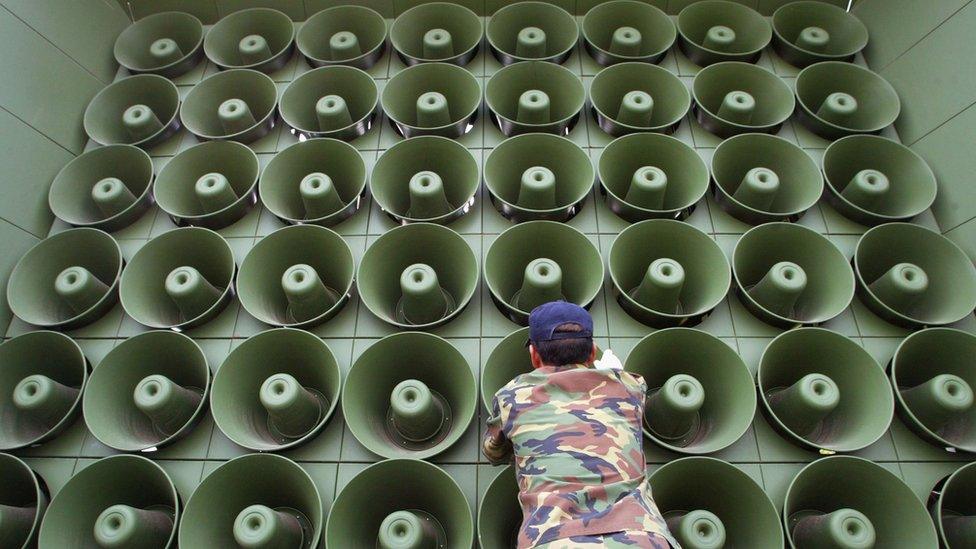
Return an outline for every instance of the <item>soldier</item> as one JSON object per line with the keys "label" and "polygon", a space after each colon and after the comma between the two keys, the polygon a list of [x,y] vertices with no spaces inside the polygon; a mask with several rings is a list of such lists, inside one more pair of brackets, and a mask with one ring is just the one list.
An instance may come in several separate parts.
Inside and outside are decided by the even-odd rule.
{"label": "soldier", "polygon": [[592,340],[593,324],[588,312],[574,304],[561,301],[542,304],[530,313],[528,350],[534,370],[516,377],[495,394],[483,446],[484,455],[494,464],[501,464],[514,457],[523,521],[518,534],[517,548],[573,549],[578,548],[679,548],[652,498],[646,476],[642,437],[642,424],[646,384],[640,376],[622,370],[619,361],[608,352],[601,361],[595,361],[597,350]]}

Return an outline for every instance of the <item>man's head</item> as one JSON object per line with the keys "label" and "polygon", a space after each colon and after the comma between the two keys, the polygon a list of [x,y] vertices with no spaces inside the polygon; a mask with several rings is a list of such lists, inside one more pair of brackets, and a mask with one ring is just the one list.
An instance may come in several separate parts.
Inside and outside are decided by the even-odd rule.
{"label": "man's head", "polygon": [[578,305],[562,301],[544,303],[532,310],[529,317],[529,351],[534,369],[543,366],[559,366],[591,362],[595,358],[596,350],[592,337],[593,333],[593,325],[592,318],[587,311]]}

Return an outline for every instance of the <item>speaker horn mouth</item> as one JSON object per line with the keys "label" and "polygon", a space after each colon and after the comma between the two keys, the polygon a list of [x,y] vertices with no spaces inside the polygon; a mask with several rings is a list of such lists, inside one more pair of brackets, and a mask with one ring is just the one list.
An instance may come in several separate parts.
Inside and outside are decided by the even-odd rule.
{"label": "speaker horn mouth", "polygon": [[319,67],[333,65],[344,65],[364,70],[370,69],[381,59],[386,50],[387,36],[387,25],[382,15],[367,7],[354,5],[344,5],[327,8],[309,17],[298,32],[296,39],[297,47],[312,67]]}
{"label": "speaker horn mouth", "polygon": [[824,154],[823,171],[829,192],[827,197],[833,207],[846,217],[862,225],[873,226],[888,222],[908,221],[930,208],[936,198],[937,188],[936,177],[926,162],[916,153],[909,148],[881,136],[855,135],[842,138],[829,145]]}
{"label": "speaker horn mouth", "polygon": [[928,509],[934,520],[941,544],[945,547],[951,547],[964,546],[971,537],[974,518],[974,511],[970,502],[970,496],[976,483],[976,465],[970,463],[961,467],[937,483],[930,494],[928,502]]}
{"label": "speaker horn mouth", "polygon": [[502,68],[490,77],[486,85],[485,99],[492,121],[504,135],[509,137],[524,133],[551,133],[565,137],[575,127],[585,102],[585,91],[581,80],[567,68],[558,65],[536,61],[519,63]]}
{"label": "speaker horn mouth", "polygon": [[214,74],[192,88],[187,95],[180,111],[180,117],[184,126],[200,140],[228,140],[243,143],[251,143],[269,134],[276,123],[275,108],[277,101],[277,88],[273,80],[265,74],[249,69],[233,69]]}
{"label": "speaker horn mouth", "polygon": [[834,61],[825,61],[806,67],[797,75],[796,84],[797,116],[801,123],[813,133],[830,141],[853,134],[876,134],[893,123],[899,115],[901,106],[899,96],[892,86],[881,76],[865,68],[849,63]]}
{"label": "speaker horn mouth", "polygon": [[91,100],[84,113],[83,122],[86,134],[93,140],[102,145],[129,144],[148,149],[165,141],[177,133],[182,124],[178,116],[180,108],[180,96],[176,85],[166,78],[153,74],[141,74],[122,79],[105,87]]}
{"label": "speaker horn mouth", "polygon": [[434,2],[415,6],[401,13],[394,21],[390,30],[391,42],[401,61],[408,67],[421,63],[440,62],[463,66],[468,64],[477,54],[482,41],[483,29],[481,20],[476,13],[461,5],[444,2]]}
{"label": "speaker horn mouth", "polygon": [[524,1],[506,5],[495,12],[488,21],[486,35],[489,49],[502,65],[508,65],[522,61],[545,61],[561,65],[569,58],[579,38],[579,28],[574,17],[561,7],[543,2],[535,1]]}
{"label": "speaker horn mouth", "polygon": [[294,25],[290,17],[280,11],[268,8],[251,8],[235,12],[220,19],[210,30],[205,37],[203,46],[207,57],[222,70],[233,69],[251,69],[265,73],[269,73],[282,69],[289,61],[295,45],[295,36]]}
{"label": "speaker horn mouth", "polygon": [[39,529],[50,498],[50,490],[42,477],[31,469],[29,465],[19,458],[9,454],[0,454],[0,474],[3,478],[8,501],[4,505],[4,540],[12,547],[28,547],[36,543]]}
{"label": "speaker horn mouth", "polygon": [[670,72],[658,66],[641,63],[623,62],[601,70],[594,78],[590,88],[591,112],[599,127],[607,134],[616,137],[632,133],[649,132],[673,134],[691,107],[691,96],[686,86]]}
{"label": "speaker horn mouth", "polygon": [[823,193],[823,176],[815,161],[799,147],[780,137],[762,134],[734,136],[720,143],[712,156],[712,189],[714,198],[722,209],[740,221],[754,225],[778,221],[796,222],[810,209]]}
{"label": "speaker horn mouth", "polygon": [[531,372],[533,368],[526,347],[529,336],[529,331],[527,327],[517,329],[504,338],[493,348],[484,365],[481,377],[481,392],[484,408],[488,413],[492,413],[492,404],[495,393],[511,380],[523,373]]}
{"label": "speaker horn mouth", "polygon": [[772,18],[773,46],[778,55],[787,62],[797,67],[802,68],[821,61],[839,61],[850,62],[867,45],[869,37],[868,30],[860,20],[851,13],[837,6],[823,6],[810,1],[798,1],[782,6],[775,11]]}
{"label": "speaker horn mouth", "polygon": [[631,0],[616,0],[596,5],[585,14],[582,24],[583,45],[591,57],[602,67],[622,62],[639,62],[656,64],[661,61],[676,39],[677,32],[674,24],[666,14],[655,6]]}
{"label": "speaker horn mouth", "polygon": [[174,78],[186,73],[204,59],[203,48],[204,33],[203,26],[199,19],[188,13],[174,11],[153,14],[143,18],[127,27],[117,38],[113,50],[116,61],[133,74],[150,73],[170,78]]}
{"label": "speaker horn mouth", "polygon": [[332,65],[314,69],[299,76],[283,92],[278,108],[281,118],[289,127],[291,132],[306,139],[322,137],[351,141],[367,133],[374,125],[379,112],[379,96],[376,85],[370,75],[355,67]]}
{"label": "speaker horn mouth", "polygon": [[399,72],[391,78],[382,95],[382,105],[391,125],[398,134],[406,138],[427,135],[433,135],[456,139],[471,131],[479,113],[482,91],[477,79],[468,70],[451,64],[437,62],[412,66]]}
{"label": "speaker horn mouth", "polygon": [[518,487],[513,466],[506,466],[499,471],[488,486],[479,504],[477,521],[478,527],[478,543],[484,549],[506,549],[517,545],[517,540],[522,520],[522,513],[518,498]]}
{"label": "speaker horn mouth", "polygon": [[695,77],[692,88],[694,103],[693,111],[696,119],[704,129],[722,138],[726,138],[745,133],[760,133],[777,134],[793,112],[796,102],[788,85],[770,71],[758,66],[740,62],[723,62],[714,64],[701,70]]}
{"label": "speaker horn mouth", "polygon": [[757,63],[762,51],[772,39],[772,31],[770,23],[760,14],[747,6],[723,0],[708,0],[687,5],[679,14],[677,21],[678,45],[683,54],[691,61],[701,67],[724,61],[739,61],[749,63]]}
{"label": "speaker horn mouth", "polygon": [[48,196],[48,203],[56,217],[76,227],[89,227],[113,232],[123,228],[138,220],[149,208],[153,201],[151,189],[154,176],[152,161],[147,153],[133,145],[108,145],[83,153],[64,166],[53,181]]}

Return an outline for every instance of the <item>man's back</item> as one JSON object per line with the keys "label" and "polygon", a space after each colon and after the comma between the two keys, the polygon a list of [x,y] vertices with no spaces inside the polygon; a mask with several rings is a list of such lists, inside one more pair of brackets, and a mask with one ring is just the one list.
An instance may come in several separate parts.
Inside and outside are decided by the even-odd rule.
{"label": "man's back", "polygon": [[580,364],[559,367],[545,366],[517,377],[495,394],[489,431],[501,431],[512,444],[524,516],[518,539],[519,548],[530,547],[569,537],[630,531],[655,533],[675,545],[652,499],[646,480],[641,426],[646,385],[639,376],[617,370],[598,370]]}

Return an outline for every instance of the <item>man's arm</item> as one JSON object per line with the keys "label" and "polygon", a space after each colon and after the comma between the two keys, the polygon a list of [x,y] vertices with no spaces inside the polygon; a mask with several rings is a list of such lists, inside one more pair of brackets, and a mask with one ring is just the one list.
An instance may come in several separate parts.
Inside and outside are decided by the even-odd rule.
{"label": "man's arm", "polygon": [[510,460],[513,449],[511,441],[506,437],[502,428],[502,420],[497,395],[493,400],[493,414],[488,420],[482,449],[485,456],[492,465],[498,465],[506,463]]}

